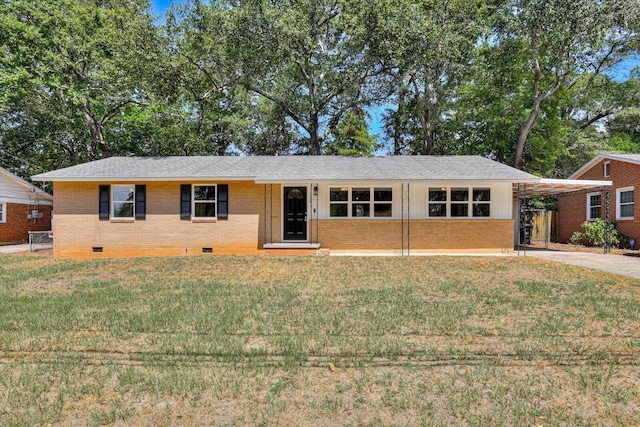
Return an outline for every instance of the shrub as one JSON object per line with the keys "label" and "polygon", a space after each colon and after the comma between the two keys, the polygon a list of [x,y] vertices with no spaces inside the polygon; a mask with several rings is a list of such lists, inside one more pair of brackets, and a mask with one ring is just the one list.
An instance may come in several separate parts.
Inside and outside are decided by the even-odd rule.
{"label": "shrub", "polygon": [[[570,239],[571,244],[583,244],[589,246],[604,247],[605,239],[605,232],[606,228],[604,219],[598,218],[594,221],[586,221],[581,225],[585,232],[574,232]],[[610,221],[608,226],[610,237],[610,246],[614,247],[618,247],[625,242],[628,242],[628,237],[616,229],[616,225],[614,221]]]}

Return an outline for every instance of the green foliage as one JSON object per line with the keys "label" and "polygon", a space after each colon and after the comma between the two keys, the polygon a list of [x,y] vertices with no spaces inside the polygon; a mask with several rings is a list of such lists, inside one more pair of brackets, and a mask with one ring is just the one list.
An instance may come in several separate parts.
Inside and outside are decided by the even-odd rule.
{"label": "green foliage", "polygon": [[6,0],[0,3],[0,162],[22,176],[114,155],[346,154],[371,156],[381,142],[367,130],[367,111],[384,111],[384,134],[379,138],[392,154],[478,154],[546,176],[566,177],[600,151],[640,152],[639,71],[620,82],[607,75],[608,68],[639,52],[640,4],[635,0],[512,0],[497,2],[489,0],[415,1],[392,0],[262,1],[227,2],[188,0],[172,5],[164,25],[155,25],[148,0],[52,0],[48,1]]}
{"label": "green foliage", "polygon": [[120,0],[108,2],[91,2],[67,0],[41,1],[15,0],[3,3],[0,18],[0,107],[2,113],[0,121],[0,149],[5,165],[30,173],[112,155],[118,152],[117,138],[108,139],[107,132],[115,133],[119,130],[111,126],[115,117],[124,112],[129,106],[145,103],[146,95],[139,83],[146,71],[147,63],[156,44],[156,34],[148,11],[149,3],[145,0]]}
{"label": "green foliage", "polygon": [[617,230],[615,222],[610,221],[607,227],[605,220],[597,217],[595,221],[586,221],[581,225],[585,232],[574,232],[570,239],[571,243],[576,244],[584,244],[590,246],[604,247],[605,243],[605,235],[608,229],[610,246],[617,247],[623,243],[628,242],[629,238]]}
{"label": "green foliage", "polygon": [[334,140],[327,144],[326,150],[326,154],[335,154],[345,156],[372,156],[377,148],[377,137],[369,134],[365,118],[365,112],[361,110],[356,110],[348,113],[342,121],[337,126],[333,133]]}
{"label": "green foliage", "polygon": [[[444,8],[440,2],[425,0],[409,3],[399,0],[379,0],[372,14],[376,19],[375,33],[379,35],[372,51],[390,64],[388,89],[396,98],[397,108],[388,110],[386,120],[387,136],[393,143],[393,153],[398,154],[436,154],[441,148],[443,138],[442,127],[445,111],[456,106],[452,105],[454,89],[468,76],[469,62],[481,34],[490,28],[490,2],[482,0],[451,0]],[[380,34],[386,35],[386,41],[380,40]]]}

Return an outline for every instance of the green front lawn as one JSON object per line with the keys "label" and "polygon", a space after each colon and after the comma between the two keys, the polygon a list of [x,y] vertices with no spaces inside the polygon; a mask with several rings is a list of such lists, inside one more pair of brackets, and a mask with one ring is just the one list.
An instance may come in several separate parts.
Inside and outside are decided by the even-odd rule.
{"label": "green front lawn", "polygon": [[529,258],[463,257],[197,257],[91,261],[58,261],[46,256],[0,256],[0,426],[57,424],[212,425],[635,425],[640,419],[640,284],[632,279]]}

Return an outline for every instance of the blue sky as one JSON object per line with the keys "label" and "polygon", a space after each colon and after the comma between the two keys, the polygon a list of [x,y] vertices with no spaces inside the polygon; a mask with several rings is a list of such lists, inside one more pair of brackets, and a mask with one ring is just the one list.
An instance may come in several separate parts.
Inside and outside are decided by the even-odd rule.
{"label": "blue sky", "polygon": [[[158,15],[160,14],[164,14],[164,12],[171,4],[171,0],[152,0],[152,2],[151,2],[154,13]],[[178,4],[182,1],[178,0],[177,2]]]}

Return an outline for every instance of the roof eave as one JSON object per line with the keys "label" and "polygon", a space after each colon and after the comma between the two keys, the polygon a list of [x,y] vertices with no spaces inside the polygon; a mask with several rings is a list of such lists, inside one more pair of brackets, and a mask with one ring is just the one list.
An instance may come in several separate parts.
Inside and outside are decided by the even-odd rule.
{"label": "roof eave", "polygon": [[50,177],[37,175],[31,178],[35,181],[48,182],[142,182],[167,182],[186,181],[190,182],[197,181],[218,181],[222,180],[227,181],[254,181],[256,177],[250,176],[244,176],[240,177],[236,176],[186,176],[164,177],[105,177],[101,176],[79,177]]}
{"label": "roof eave", "polygon": [[29,190],[42,197],[51,201],[53,201],[53,197],[52,195],[37,187],[31,183],[10,172],[3,168],[0,168],[1,170],[0,172],[9,179],[22,186],[29,189]]}

